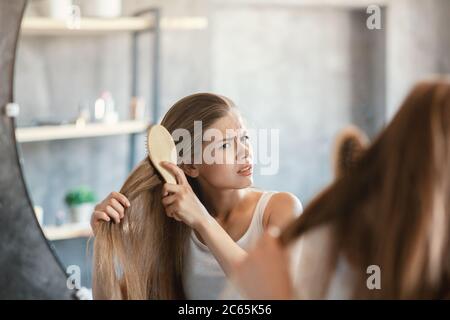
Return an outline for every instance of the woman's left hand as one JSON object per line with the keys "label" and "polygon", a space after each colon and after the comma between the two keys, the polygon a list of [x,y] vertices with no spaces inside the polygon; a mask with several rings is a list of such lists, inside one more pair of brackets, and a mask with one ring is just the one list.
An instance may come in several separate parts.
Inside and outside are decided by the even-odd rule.
{"label": "woman's left hand", "polygon": [[177,181],[177,184],[164,183],[162,194],[163,195],[162,202],[168,216],[185,223],[192,228],[196,230],[199,227],[209,218],[209,214],[192,189],[182,169],[175,165],[169,162],[162,162],[161,165],[174,175]]}

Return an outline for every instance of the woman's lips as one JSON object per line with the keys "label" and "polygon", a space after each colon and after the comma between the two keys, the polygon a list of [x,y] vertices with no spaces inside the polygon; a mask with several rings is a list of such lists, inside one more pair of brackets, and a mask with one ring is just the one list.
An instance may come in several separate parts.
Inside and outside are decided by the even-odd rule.
{"label": "woman's lips", "polygon": [[252,168],[253,166],[251,165],[247,165],[241,169],[236,173],[239,175],[246,176],[250,176],[252,173]]}

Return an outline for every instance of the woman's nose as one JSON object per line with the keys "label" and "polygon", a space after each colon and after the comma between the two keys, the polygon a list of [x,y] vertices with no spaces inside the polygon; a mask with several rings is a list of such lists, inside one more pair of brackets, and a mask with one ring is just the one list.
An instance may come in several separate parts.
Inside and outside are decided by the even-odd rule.
{"label": "woman's nose", "polygon": [[250,155],[249,144],[245,142],[243,142],[238,139],[237,142],[236,147],[237,145],[236,155],[236,159],[237,161],[242,160],[246,160]]}

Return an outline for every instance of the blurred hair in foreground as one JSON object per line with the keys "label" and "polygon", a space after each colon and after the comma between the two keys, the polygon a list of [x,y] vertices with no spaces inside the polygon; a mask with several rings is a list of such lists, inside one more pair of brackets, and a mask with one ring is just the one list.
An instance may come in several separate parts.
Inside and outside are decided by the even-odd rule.
{"label": "blurred hair in foreground", "polygon": [[335,177],[339,177],[352,169],[357,161],[362,155],[369,143],[369,139],[363,131],[356,126],[350,125],[341,130],[336,137],[333,153],[333,168]]}
{"label": "blurred hair in foreground", "polygon": [[[331,185],[314,199],[301,216],[282,233],[281,240],[284,245],[288,245],[313,228],[327,224],[332,226],[333,251],[329,266],[330,273],[334,270],[339,255],[343,255],[357,273],[355,285],[352,289],[352,298],[387,299],[437,299],[449,297],[450,264],[450,83],[447,79],[435,79],[417,84],[408,96],[393,120],[380,134],[349,172],[341,176]],[[366,269],[369,265],[378,265],[381,270],[381,290],[369,290],[366,285],[367,276]]]}

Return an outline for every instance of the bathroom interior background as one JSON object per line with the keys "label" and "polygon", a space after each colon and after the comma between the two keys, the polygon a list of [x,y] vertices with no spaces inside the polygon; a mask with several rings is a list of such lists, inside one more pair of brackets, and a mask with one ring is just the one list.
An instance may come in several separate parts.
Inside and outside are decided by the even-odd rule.
{"label": "bathroom interior background", "polygon": [[[123,0],[123,15],[130,15],[147,7],[159,7],[163,18],[201,17],[208,23],[197,29],[162,28],[160,54],[160,102],[161,116],[178,99],[191,93],[208,91],[225,95],[233,99],[251,128],[280,129],[280,153],[278,174],[270,176],[255,175],[255,185],[264,189],[293,192],[305,204],[332,179],[331,154],[335,134],[347,124],[356,124],[373,137],[390,118],[413,83],[426,75],[450,72],[450,0],[408,0],[378,1],[382,7],[382,29],[370,30],[366,27],[368,1],[236,0]],[[21,107],[18,126],[27,126],[37,119],[53,118],[70,120],[76,117],[80,104],[92,104],[104,89],[111,92],[121,120],[128,116],[131,93],[131,37],[128,32],[98,36],[60,36],[54,37],[21,35],[15,72],[15,99]],[[68,211],[63,198],[68,189],[81,185],[89,185],[101,200],[110,192],[119,190],[128,173],[129,140],[127,136],[108,137],[27,143],[19,145],[26,182],[34,204],[43,207],[45,226],[57,223],[57,215]],[[86,254],[87,238],[51,242],[64,265],[76,264],[82,266],[82,285],[90,287],[90,256]],[[152,95],[149,84],[152,68],[150,35],[143,35],[139,43],[139,93],[150,107]],[[141,134],[136,152],[136,159],[145,158],[144,138]],[[37,14],[32,0],[25,14]],[[73,1],[82,6],[83,1]]]}

